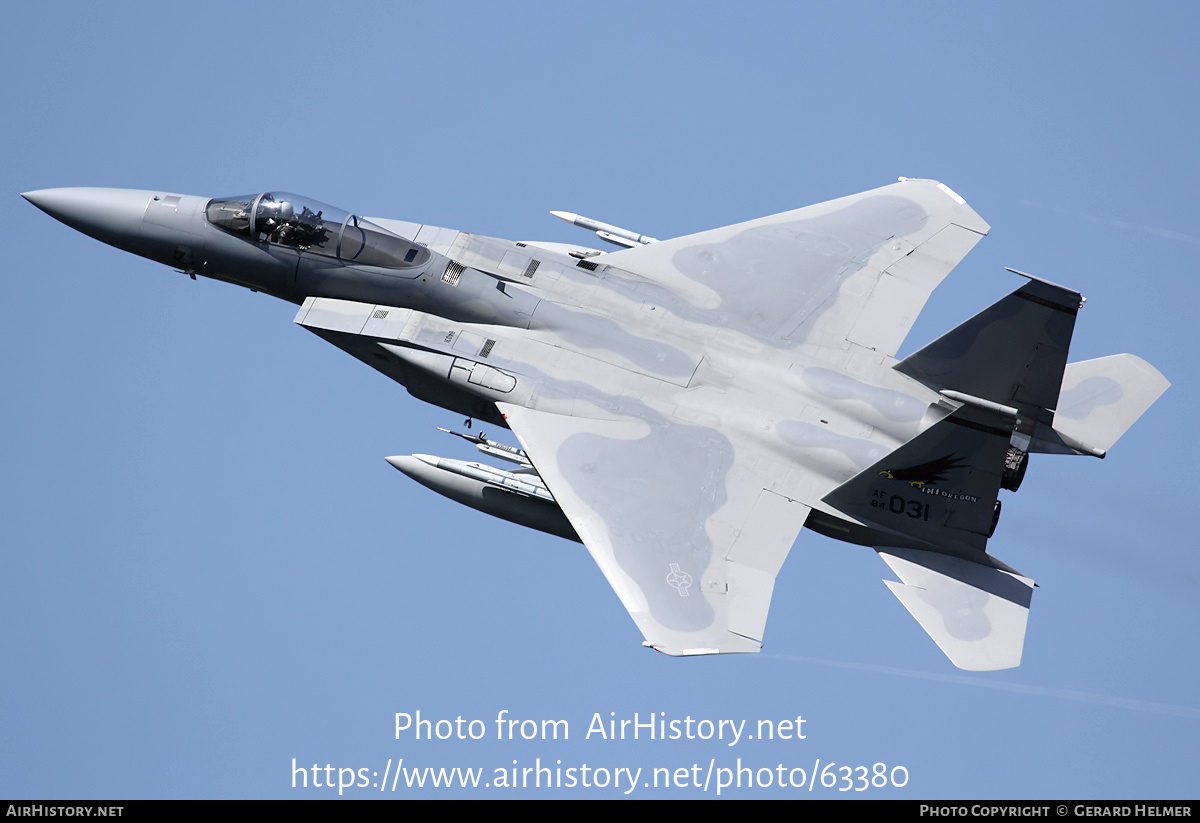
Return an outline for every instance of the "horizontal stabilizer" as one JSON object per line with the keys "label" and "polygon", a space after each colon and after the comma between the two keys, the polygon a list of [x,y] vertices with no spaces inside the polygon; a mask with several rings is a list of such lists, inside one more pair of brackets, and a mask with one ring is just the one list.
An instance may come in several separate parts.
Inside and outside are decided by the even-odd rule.
{"label": "horizontal stabilizer", "polygon": [[1085,445],[1093,451],[1106,452],[1145,411],[1157,400],[1170,384],[1160,372],[1144,360],[1131,354],[1121,354],[1066,365],[1062,389],[1053,424],[1055,430],[1076,443]]}
{"label": "horizontal stabilizer", "polygon": [[877,552],[903,582],[883,581],[956,667],[973,671],[987,671],[1017,667],[1021,659],[1034,581],[1022,576],[938,553],[907,549],[875,547]]}
{"label": "horizontal stabilizer", "polygon": [[897,364],[895,369],[936,390],[949,389],[1018,408],[1053,409],[1056,405],[1081,297],[1078,292],[1036,278]]}

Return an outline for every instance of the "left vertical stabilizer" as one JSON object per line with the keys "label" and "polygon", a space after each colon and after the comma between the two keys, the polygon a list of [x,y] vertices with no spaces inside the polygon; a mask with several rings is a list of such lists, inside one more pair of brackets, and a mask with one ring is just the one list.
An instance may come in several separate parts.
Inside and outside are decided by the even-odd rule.
{"label": "left vertical stabilizer", "polygon": [[968,403],[824,496],[823,501],[857,520],[911,539],[932,549],[968,556],[982,555],[987,539],[994,531],[998,509],[997,498],[1005,470],[1005,462],[1016,421],[1010,410],[982,408]]}

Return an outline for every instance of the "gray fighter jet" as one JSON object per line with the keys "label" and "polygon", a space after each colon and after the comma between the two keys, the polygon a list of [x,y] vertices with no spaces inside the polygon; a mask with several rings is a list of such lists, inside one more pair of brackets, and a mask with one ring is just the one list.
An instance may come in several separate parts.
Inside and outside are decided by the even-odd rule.
{"label": "gray fighter jet", "polygon": [[986,552],[1000,514],[1000,490],[1017,491],[1032,453],[1102,456],[1169,385],[1157,370],[1131,354],[1067,363],[1080,293],[1028,275],[1014,292],[902,361],[893,357],[933,289],[990,228],[952,189],[933,181],[901,178],[896,184],[801,209],[665,241],[564,212],[554,213],[621,248],[607,253],[563,244],[507,241],[424,225],[356,216],[302,197],[278,192],[214,199],[149,191],[74,188],[36,191],[23,196],[47,214],[106,243],[197,275],[238,284],[301,305],[294,321],[405,386],[416,398],[514,433],[523,448],[461,435],[511,468],[424,455],[387,458],[399,470],[441,494],[507,520],[583,542],[652,648],[674,656],[760,650],[775,578],[802,527],[874,549],[900,579],[886,584],[956,666],[975,670],[1002,669],[1020,663],[1033,582]]}

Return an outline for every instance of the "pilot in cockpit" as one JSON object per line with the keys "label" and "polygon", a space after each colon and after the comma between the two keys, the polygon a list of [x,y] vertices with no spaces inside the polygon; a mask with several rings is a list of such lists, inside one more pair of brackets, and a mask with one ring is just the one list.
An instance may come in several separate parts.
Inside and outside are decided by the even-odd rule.
{"label": "pilot in cockpit", "polygon": [[321,245],[329,235],[323,224],[323,211],[314,212],[306,206],[302,206],[301,214],[297,217],[292,204],[288,200],[278,201],[264,197],[259,205],[256,220],[258,230],[268,235],[270,242],[301,249],[306,249],[314,245]]}
{"label": "pilot in cockpit", "polygon": [[279,242],[275,237],[276,233],[285,227],[294,217],[294,209],[289,201],[276,201],[268,195],[261,198],[255,213],[255,229],[258,234],[266,234],[272,242]]}

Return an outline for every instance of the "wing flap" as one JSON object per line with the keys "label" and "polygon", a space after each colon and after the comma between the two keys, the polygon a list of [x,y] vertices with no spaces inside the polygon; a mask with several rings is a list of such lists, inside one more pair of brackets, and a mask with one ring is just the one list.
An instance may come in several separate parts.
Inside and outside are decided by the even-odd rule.
{"label": "wing flap", "polygon": [[938,553],[904,548],[876,547],[876,551],[902,582],[883,581],[956,667],[973,671],[988,671],[1015,667],[1020,665],[1034,581],[1019,575]]}
{"label": "wing flap", "polygon": [[748,521],[740,532],[726,558],[725,571],[728,582],[728,631],[762,641],[775,580],[810,510],[807,506],[763,488]]}
{"label": "wing flap", "polygon": [[869,349],[890,355],[897,351],[933,291],[984,235],[978,230],[951,223],[884,270],[874,288],[865,300],[862,310],[847,336],[848,340]]}

